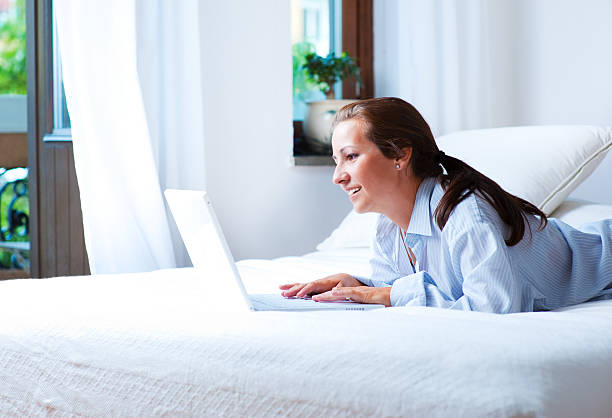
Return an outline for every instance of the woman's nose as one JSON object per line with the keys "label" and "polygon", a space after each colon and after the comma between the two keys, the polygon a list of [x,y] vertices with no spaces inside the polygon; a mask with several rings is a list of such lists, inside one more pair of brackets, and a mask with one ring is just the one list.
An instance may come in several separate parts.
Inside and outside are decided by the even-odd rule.
{"label": "woman's nose", "polygon": [[345,170],[343,170],[341,165],[337,165],[334,171],[333,178],[333,183],[336,184],[340,184],[344,182],[348,179],[348,175]]}

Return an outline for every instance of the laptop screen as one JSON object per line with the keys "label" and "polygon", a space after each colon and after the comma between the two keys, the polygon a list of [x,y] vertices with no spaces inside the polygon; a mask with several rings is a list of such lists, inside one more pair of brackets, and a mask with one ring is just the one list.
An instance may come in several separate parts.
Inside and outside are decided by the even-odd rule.
{"label": "laptop screen", "polygon": [[244,310],[249,308],[250,304],[231,253],[224,237],[213,210],[212,205],[205,192],[201,191],[178,190],[166,189],[164,193],[171,211],[194,267],[210,285],[210,291],[218,293],[224,311]]}

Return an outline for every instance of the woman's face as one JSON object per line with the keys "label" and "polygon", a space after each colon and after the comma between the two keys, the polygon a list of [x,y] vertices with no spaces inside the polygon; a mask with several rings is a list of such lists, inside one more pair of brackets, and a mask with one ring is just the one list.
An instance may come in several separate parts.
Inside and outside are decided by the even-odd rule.
{"label": "woman's face", "polygon": [[[334,172],[333,181],[346,191],[357,213],[372,212],[384,213],[392,205],[394,196],[398,191],[400,179],[399,171],[396,167],[396,160],[385,157],[374,143],[367,139],[363,134],[362,124],[359,120],[354,119],[341,122],[337,125],[333,133],[332,140],[333,157],[336,163],[336,167]],[[406,168],[403,161],[401,168]]]}

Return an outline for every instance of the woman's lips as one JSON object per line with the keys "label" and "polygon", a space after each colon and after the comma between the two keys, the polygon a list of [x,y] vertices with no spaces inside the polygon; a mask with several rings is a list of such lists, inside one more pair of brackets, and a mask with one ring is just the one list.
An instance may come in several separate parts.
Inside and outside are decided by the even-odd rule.
{"label": "woman's lips", "polygon": [[349,199],[351,199],[358,194],[358,193],[361,189],[361,187],[353,187],[351,188],[347,188],[346,191],[348,193],[349,197]]}

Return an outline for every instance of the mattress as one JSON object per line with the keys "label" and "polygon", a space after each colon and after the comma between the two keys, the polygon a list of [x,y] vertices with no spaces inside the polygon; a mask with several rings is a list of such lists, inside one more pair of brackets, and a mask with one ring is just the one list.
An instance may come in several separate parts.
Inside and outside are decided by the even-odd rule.
{"label": "mattress", "polygon": [[[412,307],[389,308],[372,311],[272,312],[220,312],[215,308],[224,295],[216,285],[222,279],[207,277],[193,269],[173,269],[147,273],[0,282],[0,416],[274,416],[503,416],[608,417],[612,415],[612,326],[612,301],[592,302],[558,311],[501,315]],[[367,268],[368,249],[356,248],[268,260],[243,260],[238,266],[250,292],[273,291],[280,282],[309,280],[339,271],[360,272]]]}

